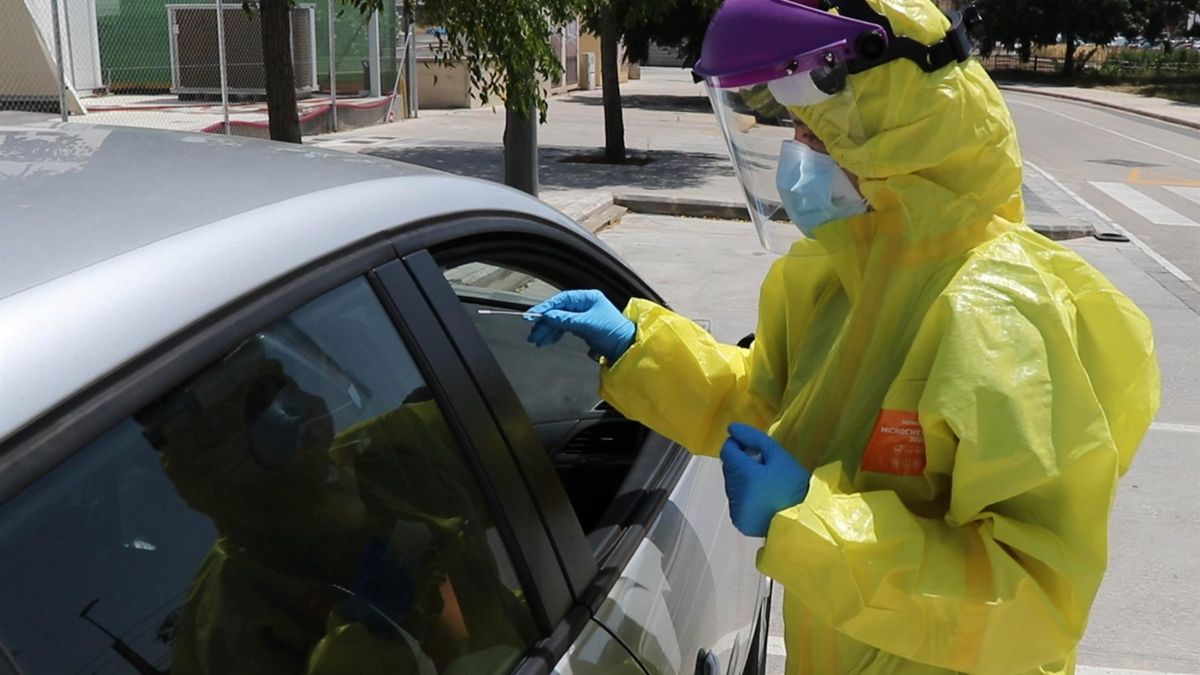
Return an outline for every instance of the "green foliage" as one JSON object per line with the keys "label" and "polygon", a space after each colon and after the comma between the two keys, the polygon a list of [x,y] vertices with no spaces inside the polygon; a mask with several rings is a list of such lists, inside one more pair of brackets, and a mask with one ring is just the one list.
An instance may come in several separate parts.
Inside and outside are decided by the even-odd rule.
{"label": "green foliage", "polygon": [[587,7],[588,0],[427,0],[422,5],[423,18],[447,30],[435,51],[435,59],[440,64],[466,62],[472,84],[486,100],[505,99],[507,107],[527,119],[536,108],[543,123],[546,117],[547,103],[542,83],[558,77],[562,71],[559,57],[548,43],[552,28],[574,19]]}
{"label": "green foliage", "polygon": [[1183,34],[1188,14],[1193,11],[1200,9],[1200,0],[1131,0],[1132,6],[1133,21],[1127,36],[1142,36],[1152,40],[1158,40],[1167,32]]}
{"label": "green foliage", "polygon": [[986,49],[997,43],[1018,51],[1024,58],[1028,58],[1034,46],[1055,44],[1059,37],[1079,43],[1105,44],[1128,29],[1135,21],[1130,0],[981,0],[978,4],[985,19],[985,37],[981,42]]}
{"label": "green foliage", "polygon": [[1162,79],[1174,76],[1195,78],[1200,76],[1200,51],[1193,49],[1175,49],[1171,50],[1126,48],[1109,50],[1104,63],[1098,69],[1099,74],[1111,76],[1126,76],[1126,79],[1144,77]]}
{"label": "green foliage", "polygon": [[1054,44],[1060,36],[1064,39],[1073,38],[1076,43],[1106,44],[1119,35],[1131,38],[1143,36],[1156,41],[1166,32],[1175,31],[1182,34],[1188,13],[1200,9],[1200,0],[980,0],[978,4],[985,17],[986,36],[981,45],[987,55],[996,42],[1016,51],[1026,60],[1035,46]]}
{"label": "green foliage", "polygon": [[600,7],[611,6],[615,13],[619,32],[625,47],[627,59],[632,62],[644,62],[648,56],[649,45],[652,41],[662,46],[677,49],[689,66],[698,59],[703,37],[712,16],[721,4],[721,0],[590,0],[589,11],[584,15],[586,27],[598,34]]}

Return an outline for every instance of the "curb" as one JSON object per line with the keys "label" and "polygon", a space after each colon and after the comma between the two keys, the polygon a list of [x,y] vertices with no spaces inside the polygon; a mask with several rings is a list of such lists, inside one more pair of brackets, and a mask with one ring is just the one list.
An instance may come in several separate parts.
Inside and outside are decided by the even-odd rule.
{"label": "curb", "polygon": [[734,220],[749,220],[749,213],[744,202],[729,200],[709,200],[696,198],[647,194],[615,193],[613,197],[613,204],[627,208],[630,212],[652,215],[657,215]]}
{"label": "curb", "polygon": [[[634,213],[650,215],[749,221],[750,217],[746,205],[742,202],[727,200],[707,200],[698,198],[645,194],[631,194],[615,193],[613,197],[613,204],[625,208]],[[1049,239],[1057,241],[1089,237],[1093,236],[1097,231],[1089,224],[1058,224],[1031,222],[1027,219],[1030,228]]]}
{"label": "curb", "polygon": [[574,214],[568,214],[572,219],[581,224],[585,222],[596,218],[614,205],[614,200],[612,196],[599,202],[591,208],[581,213],[577,216]]}
{"label": "curb", "polygon": [[997,84],[999,89],[1066,100],[1091,104],[1099,107],[1117,110],[1190,128],[1200,130],[1200,122],[1196,122],[1158,113],[1141,110],[1127,106],[1100,101],[1090,98],[1057,92],[1050,92],[1018,85],[1005,85]]}

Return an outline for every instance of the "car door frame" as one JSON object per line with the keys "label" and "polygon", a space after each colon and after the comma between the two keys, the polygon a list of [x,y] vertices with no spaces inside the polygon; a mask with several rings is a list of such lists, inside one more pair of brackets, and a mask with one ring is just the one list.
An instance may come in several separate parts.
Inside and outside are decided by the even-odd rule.
{"label": "car door frame", "polygon": [[671,492],[692,458],[686,450],[664,439],[664,453],[647,461],[640,470],[650,478],[629,508],[620,527],[613,528],[598,549],[602,551],[599,562],[581,528],[568,499],[518,397],[444,275],[444,269],[463,262],[485,262],[508,266],[540,276],[553,276],[545,271],[554,268],[564,277],[586,276],[619,304],[635,296],[666,303],[614,253],[594,238],[534,218],[501,214],[490,214],[441,220],[396,240],[397,251],[435,311],[497,416],[497,422],[511,444],[514,460],[523,472],[562,561],[564,572],[579,604],[593,611],[600,606],[668,500]]}
{"label": "car door frame", "polygon": [[0,505],[20,493],[115,425],[228,352],[248,336],[328,292],[357,278],[366,278],[431,389],[481,488],[527,599],[540,640],[529,648],[526,660],[563,641],[565,623],[572,627],[588,620],[573,610],[573,601],[549,537],[492,418],[480,391],[473,385],[461,360],[451,348],[431,307],[420,299],[404,264],[398,259],[389,234],[347,247],[251,291],[200,318],[132,360],[115,368],[109,375],[64,400],[0,444]]}

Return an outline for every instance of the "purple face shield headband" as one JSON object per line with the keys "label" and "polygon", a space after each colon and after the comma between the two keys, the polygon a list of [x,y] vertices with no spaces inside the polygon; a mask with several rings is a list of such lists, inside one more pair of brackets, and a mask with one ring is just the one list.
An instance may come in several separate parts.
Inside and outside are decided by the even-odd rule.
{"label": "purple face shield headband", "polygon": [[749,86],[837,63],[881,56],[887,45],[886,32],[877,24],[833,14],[816,7],[817,0],[726,0],[714,17],[707,31],[700,58],[694,69],[695,75],[715,86],[729,88]]}
{"label": "purple face shield headband", "polygon": [[[704,80],[717,87],[730,88],[750,86],[803,71],[844,63],[849,73],[857,73],[900,58],[909,59],[927,72],[933,72],[951,63],[967,61],[972,49],[971,32],[983,23],[974,5],[945,13],[951,25],[944,39],[932,45],[925,45],[906,37],[896,35],[886,17],[875,12],[865,0],[726,0],[711,22],[694,73],[697,81]],[[833,15],[827,11],[835,8],[840,12]]]}

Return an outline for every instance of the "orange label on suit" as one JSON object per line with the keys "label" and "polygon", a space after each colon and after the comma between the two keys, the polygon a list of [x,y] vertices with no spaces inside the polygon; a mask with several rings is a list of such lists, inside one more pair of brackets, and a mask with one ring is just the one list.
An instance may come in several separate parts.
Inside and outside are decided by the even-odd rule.
{"label": "orange label on suit", "polygon": [[880,411],[876,424],[861,461],[861,470],[904,476],[922,475],[926,464],[926,456],[923,432],[916,412],[891,410],[884,409]]}

